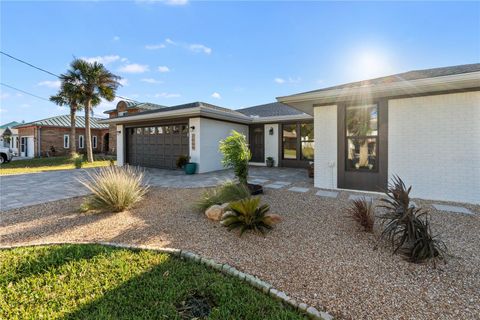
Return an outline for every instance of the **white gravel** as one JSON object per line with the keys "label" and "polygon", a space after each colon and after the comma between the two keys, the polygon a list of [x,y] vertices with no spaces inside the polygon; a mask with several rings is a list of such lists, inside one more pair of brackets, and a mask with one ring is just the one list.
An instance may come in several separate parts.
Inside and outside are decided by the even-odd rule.
{"label": "white gravel", "polygon": [[382,229],[376,225],[374,234],[363,233],[345,214],[348,193],[342,192],[338,199],[317,197],[313,189],[306,193],[267,189],[262,201],[271,204],[271,211],[282,215],[285,220],[264,237],[248,233],[241,237],[190,209],[192,202],[199,198],[202,189],[159,189],[152,190],[145,201],[129,212],[114,214],[81,214],[77,210],[82,198],[65,200],[1,213],[0,245],[25,244],[53,241],[105,241],[171,247],[185,249],[233,266],[238,269],[256,275],[294,298],[326,311],[341,319],[480,319],[480,206],[467,206],[475,215],[450,214],[433,210],[429,202],[415,199],[416,204],[431,209],[433,227],[449,247],[451,256],[446,264],[439,264],[435,270],[431,265],[417,265],[406,262],[400,256],[393,256],[384,243],[376,250],[372,250]]}

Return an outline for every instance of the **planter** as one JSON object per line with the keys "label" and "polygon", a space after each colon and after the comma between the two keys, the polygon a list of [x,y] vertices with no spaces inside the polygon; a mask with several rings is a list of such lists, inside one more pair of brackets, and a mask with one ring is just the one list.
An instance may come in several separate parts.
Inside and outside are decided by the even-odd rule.
{"label": "planter", "polygon": [[190,175],[191,174],[195,174],[197,168],[197,164],[192,162],[193,163],[188,163],[184,165],[184,169],[185,173]]}
{"label": "planter", "polygon": [[266,162],[267,167],[273,167],[274,165],[274,159],[267,159]]}
{"label": "planter", "polygon": [[246,185],[250,191],[251,195],[256,195],[263,194],[263,187],[260,185],[254,184],[250,184],[250,183]]}

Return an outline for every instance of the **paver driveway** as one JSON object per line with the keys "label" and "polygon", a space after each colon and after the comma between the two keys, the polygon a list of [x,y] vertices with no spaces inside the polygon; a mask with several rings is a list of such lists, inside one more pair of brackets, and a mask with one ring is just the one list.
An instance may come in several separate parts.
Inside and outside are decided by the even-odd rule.
{"label": "paver driveway", "polygon": [[[4,176],[0,176],[0,211],[8,210],[73,197],[80,196],[88,194],[88,190],[78,182],[78,178],[85,177],[88,171],[92,171],[97,169],[82,169],[78,170],[69,170]],[[233,178],[233,173],[227,170],[191,175],[185,175],[183,171],[177,170],[164,170],[147,168],[146,173],[149,185],[153,186],[183,188],[191,188],[215,186]],[[308,181],[305,169],[277,168],[251,167],[250,172],[250,180],[254,183],[264,184],[270,181],[282,180],[292,184]]]}

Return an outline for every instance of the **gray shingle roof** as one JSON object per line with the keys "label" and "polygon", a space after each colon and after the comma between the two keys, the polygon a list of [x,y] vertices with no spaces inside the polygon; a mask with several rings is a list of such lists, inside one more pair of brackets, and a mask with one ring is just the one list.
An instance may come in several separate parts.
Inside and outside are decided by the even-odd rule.
{"label": "gray shingle roof", "polygon": [[141,112],[136,113],[131,116],[134,116],[146,114],[158,113],[172,111],[177,110],[194,108],[199,107],[204,107],[228,113],[239,116],[245,116],[236,110],[234,110],[210,104],[203,102],[193,102],[191,103],[177,105],[169,107],[164,107],[160,109],[149,110]]}
{"label": "gray shingle roof", "polygon": [[[143,110],[156,110],[161,108],[165,108],[166,106],[156,104],[147,102],[140,102],[128,100],[123,100],[127,105],[127,109],[137,108]],[[108,114],[117,110],[118,109],[110,109],[112,110],[107,110],[103,112],[106,114]]]}
{"label": "gray shingle roof", "polygon": [[241,109],[237,109],[236,111],[250,117],[264,117],[281,116],[298,115],[303,114],[302,112],[282,103],[276,102],[271,103],[259,105]]}
{"label": "gray shingle roof", "polygon": [[[57,127],[61,127],[70,128],[71,124],[70,119],[70,115],[60,115],[62,116],[57,116],[31,122],[18,125],[16,128],[27,126],[40,126]],[[108,129],[108,124],[103,124],[97,122],[104,119],[101,118],[91,117],[90,120],[90,125],[91,129]],[[76,116],[76,128],[85,128],[85,116]]]}
{"label": "gray shingle roof", "polygon": [[345,89],[359,87],[380,85],[403,81],[407,81],[451,75],[460,74],[480,71],[480,63],[475,63],[473,64],[469,64],[446,67],[435,68],[431,69],[415,70],[397,74],[378,78],[354,82],[330,87],[320,89],[301,93],[298,94],[319,92],[337,89]]}

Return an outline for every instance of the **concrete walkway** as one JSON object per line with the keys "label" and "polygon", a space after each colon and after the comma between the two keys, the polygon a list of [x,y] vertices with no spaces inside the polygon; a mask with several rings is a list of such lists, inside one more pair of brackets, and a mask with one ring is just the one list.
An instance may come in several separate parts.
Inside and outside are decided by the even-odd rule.
{"label": "concrete walkway", "polygon": [[[87,176],[87,172],[96,169],[81,169],[79,170],[69,170],[4,176],[0,176],[0,211],[2,211],[64,199],[88,194],[88,190],[76,180]],[[185,175],[184,171],[155,169],[147,168],[146,175],[149,185],[161,187],[186,188],[209,187],[218,185],[234,178],[232,171],[226,170],[194,175]],[[252,183],[264,184],[269,181],[290,186],[297,184],[310,184],[313,188],[313,179],[307,178],[306,169],[278,168],[250,167],[250,179]]]}

